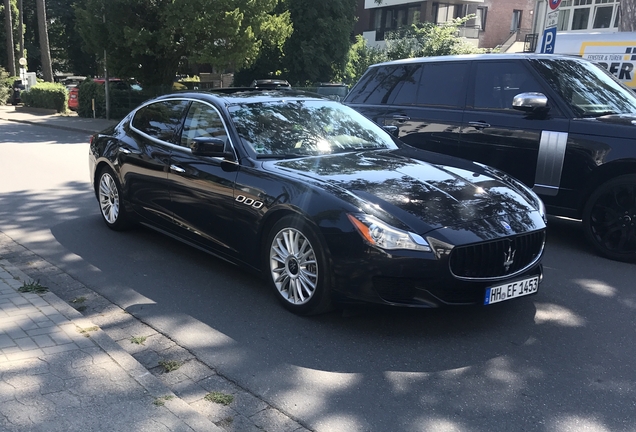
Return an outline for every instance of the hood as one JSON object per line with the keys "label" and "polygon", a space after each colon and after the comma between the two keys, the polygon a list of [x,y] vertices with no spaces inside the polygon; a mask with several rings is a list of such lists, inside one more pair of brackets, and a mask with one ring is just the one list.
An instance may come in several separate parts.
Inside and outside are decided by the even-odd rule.
{"label": "hood", "polygon": [[[430,153],[424,152],[395,150],[391,151],[375,151],[322,156],[273,162],[268,169],[285,171],[285,176],[310,180],[322,188],[339,189],[341,196],[366,213],[374,214],[392,225],[421,234],[447,226],[459,226],[490,219],[499,219],[511,225],[522,218],[518,215],[526,215],[538,211],[538,205],[529,191],[513,185],[486,168],[460,159],[439,157],[440,161],[453,161],[454,165],[430,164],[414,156],[426,157]],[[528,226],[518,227],[519,232],[527,232]]]}

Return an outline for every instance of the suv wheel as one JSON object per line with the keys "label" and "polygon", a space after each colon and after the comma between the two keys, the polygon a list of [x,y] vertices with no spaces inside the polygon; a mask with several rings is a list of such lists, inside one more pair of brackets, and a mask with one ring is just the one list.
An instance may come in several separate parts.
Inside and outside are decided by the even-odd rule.
{"label": "suv wheel", "polygon": [[636,261],[636,175],[626,175],[618,177],[603,184],[594,191],[586,203],[583,215],[583,223],[586,236],[599,253],[611,259],[616,260],[632,262]]}

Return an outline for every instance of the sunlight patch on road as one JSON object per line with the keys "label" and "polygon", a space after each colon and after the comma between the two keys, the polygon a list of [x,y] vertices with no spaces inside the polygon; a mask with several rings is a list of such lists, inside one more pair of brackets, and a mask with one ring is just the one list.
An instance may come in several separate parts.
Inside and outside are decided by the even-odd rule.
{"label": "sunlight patch on road", "polygon": [[597,419],[574,415],[564,416],[564,417],[555,419],[550,422],[552,424],[546,427],[546,430],[557,432],[569,432],[573,431],[580,432],[610,432],[610,428],[603,424]]}
{"label": "sunlight patch on road", "polygon": [[577,283],[584,289],[590,293],[605,297],[614,297],[618,291],[614,288],[601,281],[590,279],[579,279],[573,281]]}
{"label": "sunlight patch on road", "polygon": [[547,303],[536,303],[535,324],[542,324],[551,323],[560,325],[566,327],[581,327],[585,325],[585,319],[579,316],[571,310],[559,305]]}
{"label": "sunlight patch on road", "polygon": [[453,421],[447,419],[439,418],[434,419],[428,418],[425,419],[421,418],[412,422],[412,423],[408,430],[426,432],[464,432],[468,430],[465,426]]}

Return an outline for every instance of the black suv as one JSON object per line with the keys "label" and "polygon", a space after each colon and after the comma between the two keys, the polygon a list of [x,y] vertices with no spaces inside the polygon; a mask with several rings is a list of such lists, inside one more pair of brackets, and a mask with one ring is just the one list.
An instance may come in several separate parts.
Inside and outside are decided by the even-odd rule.
{"label": "black suv", "polygon": [[529,54],[486,54],[481,55],[433,57],[400,60],[371,66],[343,101],[376,122],[393,130],[402,141],[415,147],[457,156],[499,168],[524,182],[542,197],[550,214],[582,219],[586,236],[600,253],[612,259],[636,262],[636,95],[603,69],[583,59],[561,56]]}

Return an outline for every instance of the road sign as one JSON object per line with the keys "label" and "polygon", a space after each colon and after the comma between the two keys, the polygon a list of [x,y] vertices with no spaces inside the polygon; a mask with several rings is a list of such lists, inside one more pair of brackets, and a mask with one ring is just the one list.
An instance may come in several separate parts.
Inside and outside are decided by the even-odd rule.
{"label": "road sign", "polygon": [[556,10],[560,5],[561,4],[561,0],[549,0],[549,5],[552,10]]}
{"label": "road sign", "polygon": [[559,11],[553,11],[548,13],[546,18],[545,27],[546,28],[556,27],[558,25],[558,21]]}
{"label": "road sign", "polygon": [[544,30],[542,42],[542,47],[540,52],[543,53],[553,54],[556,40],[557,27],[553,27]]}

